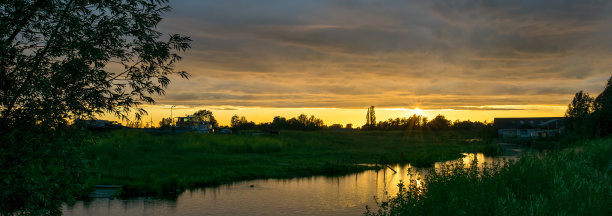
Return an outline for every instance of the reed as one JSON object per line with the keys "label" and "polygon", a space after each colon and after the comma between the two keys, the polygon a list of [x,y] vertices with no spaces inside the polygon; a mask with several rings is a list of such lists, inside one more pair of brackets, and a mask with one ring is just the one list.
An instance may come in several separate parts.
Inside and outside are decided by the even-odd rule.
{"label": "reed", "polygon": [[483,169],[472,164],[466,166],[460,162],[441,169],[431,169],[429,174],[421,181],[413,181],[402,183],[401,188],[396,197],[379,204],[377,209],[366,208],[366,215],[612,215],[612,180],[609,168],[612,164],[612,139],[606,139],[586,142],[561,151],[525,155],[514,161],[486,165]]}

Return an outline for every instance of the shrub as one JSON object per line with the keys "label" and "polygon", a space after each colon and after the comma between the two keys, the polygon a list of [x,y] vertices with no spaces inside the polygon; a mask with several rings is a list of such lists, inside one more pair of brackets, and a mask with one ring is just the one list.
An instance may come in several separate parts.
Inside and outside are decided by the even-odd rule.
{"label": "shrub", "polygon": [[365,215],[532,215],[610,215],[612,211],[612,182],[607,175],[607,167],[612,155],[610,140],[592,142],[577,150],[567,150],[560,152],[525,155],[514,161],[509,161],[505,163],[489,164],[480,169],[473,163],[466,167],[461,161],[438,169],[432,168],[423,181],[413,181],[402,183],[396,197],[391,199],[387,202],[379,203],[377,212],[367,208]]}

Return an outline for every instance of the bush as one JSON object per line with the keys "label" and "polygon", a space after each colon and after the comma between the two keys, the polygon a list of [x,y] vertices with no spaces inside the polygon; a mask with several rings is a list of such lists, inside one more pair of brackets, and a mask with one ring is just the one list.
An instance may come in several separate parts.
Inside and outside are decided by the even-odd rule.
{"label": "bush", "polygon": [[0,185],[0,214],[17,215],[24,214],[28,215],[51,214],[59,214],[61,204],[65,201],[74,201],[74,196],[84,193],[86,175],[85,171],[89,163],[83,155],[83,148],[85,141],[80,131],[50,130],[14,130],[0,137],[0,162],[2,166],[0,173],[1,178]]}

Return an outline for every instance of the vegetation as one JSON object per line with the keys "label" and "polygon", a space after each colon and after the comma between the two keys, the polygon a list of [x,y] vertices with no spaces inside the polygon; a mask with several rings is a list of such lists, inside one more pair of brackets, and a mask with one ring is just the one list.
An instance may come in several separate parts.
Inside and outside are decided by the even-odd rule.
{"label": "vegetation", "polygon": [[83,150],[87,144],[81,131],[68,129],[52,130],[38,129],[34,128],[22,131],[13,130],[2,135],[0,139],[0,161],[1,165],[0,174],[0,215],[12,215],[16,213],[28,215],[60,214],[59,205],[65,201],[74,201],[74,195],[83,193],[87,176],[85,171],[89,168],[90,162],[84,155]]}
{"label": "vegetation", "polygon": [[362,127],[365,129],[374,129],[376,125],[375,107],[374,106],[370,106],[368,109],[366,116],[366,124]]}
{"label": "vegetation", "polygon": [[[452,122],[442,115],[437,116],[429,122],[427,118],[416,114],[407,118],[398,118],[375,122],[374,106],[368,108],[367,117],[367,122],[360,130],[393,131],[445,131],[449,130],[478,132],[483,137],[494,137],[497,133],[492,123],[473,122],[469,120]],[[343,126],[339,124],[327,125],[320,119],[313,116],[309,116],[302,114],[297,117],[292,118],[288,120],[283,117],[277,116],[270,122],[257,124],[248,120],[243,116],[234,115],[231,120],[231,128],[235,130],[303,130],[307,131],[329,129],[334,130],[343,129]]]}
{"label": "vegetation", "polygon": [[231,128],[235,129],[236,130],[250,129],[255,128],[256,124],[254,122],[250,121],[247,120],[246,117],[242,116],[234,115],[231,119]]}
{"label": "vegetation", "polygon": [[413,180],[400,185],[400,189],[396,197],[379,204],[379,210],[367,209],[366,215],[608,215],[612,214],[612,180],[609,176],[612,168],[611,160],[612,156],[612,139],[590,141],[577,148],[567,149],[561,152],[527,155],[521,157],[515,161],[511,161],[504,164],[491,164],[480,170],[474,163],[465,167],[461,162],[441,169],[431,169],[429,174],[421,181]]}
{"label": "vegetation", "polygon": [[94,184],[123,184],[122,196],[158,195],[177,196],[176,192],[181,190],[242,180],[261,178],[284,178],[317,175],[336,175],[376,168],[358,164],[395,163],[411,163],[422,166],[426,166],[438,161],[454,159],[460,157],[460,153],[473,151],[495,153],[498,145],[485,141],[472,141],[479,136],[475,133],[463,132],[417,132],[349,131],[345,132],[329,131],[310,132],[294,131],[282,131],[279,135],[273,136],[190,134],[154,134],[128,130],[119,130],[97,134],[96,142],[91,148],[88,154],[91,159],[96,161],[97,166],[92,168],[92,172],[97,174],[89,183]]}
{"label": "vegetation", "polygon": [[612,134],[612,77],[610,77],[604,90],[595,98],[590,97],[589,94],[582,91],[576,93],[574,98],[569,105],[565,115],[567,123],[566,123],[569,134],[569,140],[575,140],[602,137]]}
{"label": "vegetation", "polygon": [[139,118],[145,111],[137,107],[141,102],[153,103],[152,95],[163,94],[170,81],[169,76],[175,74],[187,79],[188,73],[174,69],[174,64],[182,58],[177,54],[189,48],[190,38],[179,35],[164,36],[154,29],[160,21],[163,13],[169,10],[166,0],[153,1],[143,0],[111,1],[101,0],[79,1],[0,1],[0,128],[0,201],[0,214],[14,215],[27,214],[58,214],[61,203],[72,198],[72,194],[83,189],[82,181],[88,162],[80,153],[87,140],[83,134],[67,126],[70,121],[81,118],[91,118],[100,113],[112,113],[125,119],[130,110],[134,110]]}
{"label": "vegetation", "polygon": [[197,122],[205,121],[210,123],[214,129],[218,127],[218,123],[216,119],[214,117],[212,113],[212,111],[207,110],[203,109],[205,110],[200,110],[195,112],[192,116],[195,118],[194,121]]}
{"label": "vegetation", "polygon": [[161,129],[165,129],[170,128],[172,123],[172,119],[169,117],[167,118],[162,118],[162,119],[159,123],[159,128]]}
{"label": "vegetation", "polygon": [[322,120],[312,115],[309,117],[304,114],[300,114],[299,116],[288,119],[278,116],[274,117],[272,122],[257,124],[251,121],[247,121],[246,117],[240,117],[236,115],[232,117],[231,124],[232,128],[236,130],[250,130],[254,129],[265,130],[301,130],[308,131],[325,129],[327,127]]}

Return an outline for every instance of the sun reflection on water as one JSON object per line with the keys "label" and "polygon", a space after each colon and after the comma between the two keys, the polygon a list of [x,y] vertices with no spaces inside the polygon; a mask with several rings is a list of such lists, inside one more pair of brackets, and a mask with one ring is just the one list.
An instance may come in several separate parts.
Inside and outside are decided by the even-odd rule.
{"label": "sun reflection on water", "polygon": [[[287,179],[276,179],[245,181],[218,187],[200,189],[184,192],[174,201],[147,199],[122,200],[116,199],[97,199],[86,202],[80,201],[71,206],[64,206],[62,215],[153,215],[153,213],[163,215],[320,215],[356,215],[364,213],[366,204],[371,208],[376,208],[377,203],[384,202],[396,196],[400,181],[405,185],[411,182],[415,184],[417,189],[422,189],[425,184],[425,178],[431,168],[418,168],[405,163],[404,165],[390,165],[391,169],[372,170],[344,176],[329,177],[321,176]],[[452,161],[436,163],[432,168],[439,169],[446,164],[459,161],[466,165],[470,164],[472,160],[477,159],[479,167],[483,167],[485,163],[492,163],[500,160],[488,157],[481,153],[468,153],[463,158]]]}

